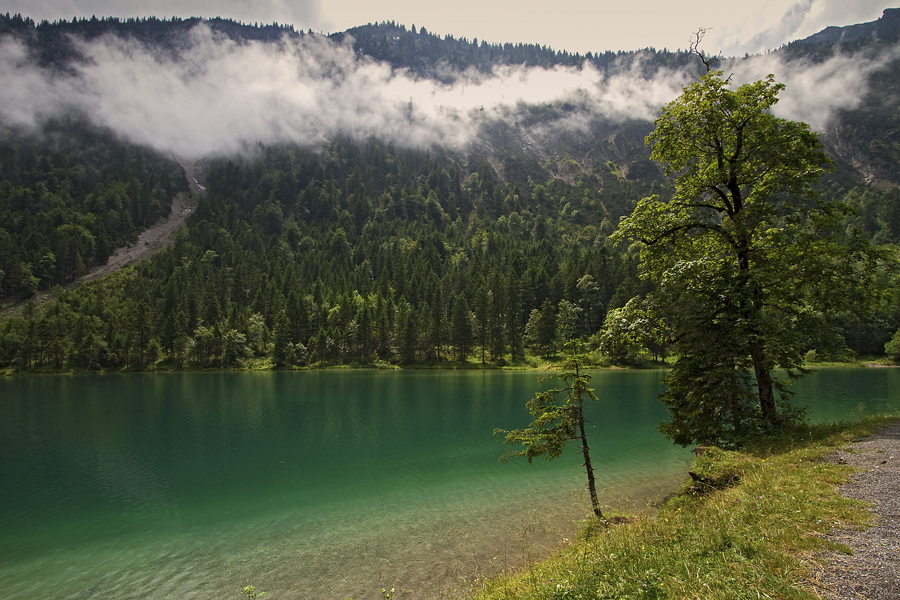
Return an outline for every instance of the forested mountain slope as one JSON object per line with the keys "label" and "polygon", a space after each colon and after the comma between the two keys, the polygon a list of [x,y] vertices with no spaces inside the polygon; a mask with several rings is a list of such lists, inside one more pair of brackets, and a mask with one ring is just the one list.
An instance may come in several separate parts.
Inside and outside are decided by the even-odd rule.
{"label": "forested mountain slope", "polygon": [[[477,134],[467,145],[437,144],[413,149],[378,137],[337,133],[310,145],[286,140],[256,143],[239,154],[207,156],[208,192],[170,248],[140,265],[75,289],[57,291],[51,304],[0,323],[0,366],[86,369],[224,367],[269,361],[280,366],[316,364],[518,363],[528,355],[553,355],[564,338],[596,336],[608,311],[647,291],[648,284],[636,278],[636,251],[607,243],[607,237],[640,198],[653,194],[666,198],[672,188],[642,142],[654,125],[642,110],[631,116],[596,113],[591,99],[521,104],[476,120]],[[75,114],[41,123],[40,131],[4,124],[0,150],[0,284],[8,301],[25,301],[36,290],[69,281],[168,210],[168,199],[186,184],[177,163]],[[900,194],[897,190],[895,79],[883,75],[899,68],[885,53],[895,43],[878,37],[856,36],[853,45],[826,40],[801,41],[779,50],[797,65],[823,63],[836,56],[880,61],[868,71],[869,90],[858,105],[840,109],[824,133],[837,166],[823,183],[823,191],[860,209],[844,226],[860,228],[878,243],[900,243]],[[697,69],[695,57],[685,52],[654,51],[580,56],[536,46],[475,43],[382,22],[332,36],[333,43],[350,45],[358,61],[389,61],[391,69],[451,87],[456,79],[519,65],[597,72],[646,83],[663,73]],[[256,27],[223,20],[91,20],[36,24],[18,16],[0,19],[0,39],[24,40],[28,61],[65,79],[82,60],[77,39],[114,35],[169,54],[194,42],[183,34],[201,25],[239,44],[277,44],[284,39],[325,39],[278,25]],[[845,343],[852,351],[877,354],[900,324],[897,306],[888,303],[840,316]],[[809,348],[832,353],[822,340],[809,340]],[[335,63],[335,77],[345,76],[346,65]]]}
{"label": "forested mountain slope", "polygon": [[84,273],[92,263],[104,263],[115,248],[135,240],[140,229],[169,214],[172,196],[187,185],[177,163],[117,139],[108,132],[95,128],[77,118],[45,122],[39,132],[7,132],[0,147],[0,297],[27,298],[37,290],[72,281]]}
{"label": "forested mountain slope", "polygon": [[867,182],[889,190],[900,184],[900,126],[898,122],[898,108],[900,104],[900,62],[897,51],[900,46],[900,9],[887,9],[878,21],[841,28],[830,27],[808,38],[789,44],[780,50],[789,60],[820,64],[836,57],[846,57],[849,66],[857,68],[874,63],[879,66],[870,71],[866,80],[866,92],[860,99],[858,106],[838,110],[825,131],[827,145],[836,156],[850,164],[864,176]]}
{"label": "forested mountain slope", "polygon": [[[459,171],[448,171],[423,152],[399,151],[374,140],[362,143],[339,139],[326,154],[294,148],[270,148],[252,162],[215,161],[208,170],[209,191],[172,247],[131,271],[60,294],[58,300],[39,318],[6,321],[0,360],[8,364],[98,367],[146,366],[165,356],[179,365],[233,365],[249,357],[271,355],[278,364],[392,361],[403,364],[472,358],[498,363],[523,359],[527,341],[546,349],[555,345],[561,326],[569,334],[597,332],[608,305],[621,305],[643,285],[633,277],[633,259],[612,253],[601,243],[611,220],[628,211],[628,199],[653,190],[623,181],[611,183],[602,194],[556,180],[524,188],[499,181],[489,165],[462,181]],[[547,331],[525,335],[533,313],[553,324]],[[564,323],[557,323],[560,306]]]}

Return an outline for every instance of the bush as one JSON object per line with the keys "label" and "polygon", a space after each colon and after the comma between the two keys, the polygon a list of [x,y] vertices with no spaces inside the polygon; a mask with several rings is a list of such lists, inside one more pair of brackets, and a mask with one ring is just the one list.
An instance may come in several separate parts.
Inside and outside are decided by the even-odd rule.
{"label": "bush", "polygon": [[896,361],[900,360],[900,328],[893,336],[890,341],[885,344],[885,352],[892,360]]}
{"label": "bush", "polygon": [[736,485],[743,477],[748,459],[746,455],[712,446],[706,447],[700,446],[695,450],[698,454],[693,471],[688,472],[692,479],[687,485],[687,492],[705,493],[723,489]]}

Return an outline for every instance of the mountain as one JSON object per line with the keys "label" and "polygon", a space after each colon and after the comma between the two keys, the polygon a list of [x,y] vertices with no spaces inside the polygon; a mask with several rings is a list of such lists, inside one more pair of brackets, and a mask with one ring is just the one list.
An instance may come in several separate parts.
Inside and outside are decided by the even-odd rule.
{"label": "mountain", "polygon": [[0,36],[14,36],[24,40],[39,66],[60,70],[65,69],[69,63],[85,59],[77,46],[76,40],[90,41],[108,35],[131,39],[175,55],[184,48],[186,37],[190,30],[202,23],[213,31],[235,40],[245,41],[276,42],[284,36],[303,35],[294,31],[292,26],[275,24],[258,26],[245,24],[226,19],[174,18],[170,20],[151,17],[138,19],[98,18],[94,17],[50,22],[46,20],[36,23],[31,19],[18,14],[12,16],[0,14]]}
{"label": "mountain", "polygon": [[[415,77],[452,85],[472,73],[491,74],[505,67],[556,69],[593,69],[609,82],[633,77],[653,82],[680,73],[696,74],[703,70],[695,54],[685,51],[608,52],[584,56],[530,44],[494,44],[431,34],[423,28],[416,31],[390,21],[357,27],[328,37],[337,45],[350,43],[357,58],[367,57]],[[493,164],[502,179],[519,181],[548,174],[534,163],[545,165],[552,158],[568,162],[568,170],[558,176],[588,173],[598,164],[615,163],[623,175],[648,172],[641,138],[648,133],[654,110],[634,110],[630,117],[605,118],[591,107],[565,101],[528,105],[509,119],[484,124],[473,147]],[[865,180],[887,187],[900,183],[895,147],[898,133],[891,125],[895,110],[897,61],[886,57],[896,45],[900,9],[888,9],[879,21],[842,28],[831,27],[805,39],[790,43],[772,54],[786,64],[806,61],[816,65],[840,56],[866,65],[880,60],[879,69],[869,70],[865,80],[855,82],[868,90],[855,106],[832,109],[830,122],[820,124],[832,154],[853,167]],[[109,35],[140,44],[175,61],[187,48],[200,43],[190,35],[199,25],[208,28],[212,35],[245,45],[252,42],[273,44],[315,36],[278,24],[253,26],[224,19],[88,19],[37,23],[17,15],[0,18],[0,36],[12,36],[25,42],[31,59],[39,66],[50,71],[68,71],[76,64],[89,62],[76,40],[91,42]],[[576,117],[584,124],[579,129],[554,127]],[[742,68],[740,58],[724,62],[723,68]],[[456,157],[457,165],[468,171],[465,157]],[[514,161],[508,156],[510,148],[523,157]],[[635,160],[643,167],[628,169]],[[573,170],[573,159],[580,167]]]}
{"label": "mountain", "polygon": [[896,44],[900,39],[900,8],[889,8],[884,11],[882,18],[872,22],[841,27],[830,26],[819,32],[794,43],[799,44],[836,44],[847,45],[851,44],[860,45],[875,43]]}
{"label": "mountain", "polygon": [[[590,339],[602,329],[606,312],[649,290],[636,274],[636,252],[611,245],[606,238],[642,196],[670,194],[673,188],[643,142],[659,109],[702,69],[698,57],[688,52],[645,51],[580,55],[527,44],[489,44],[433,34],[391,23],[369,24],[327,37],[278,24],[253,26],[222,19],[87,19],[50,23],[0,16],[0,45],[6,82],[0,127],[0,294],[10,306],[0,326],[0,367],[20,369],[129,369],[358,364],[521,363],[574,335]],[[844,200],[860,212],[841,225],[883,244],[900,243],[896,41],[889,41],[895,11],[873,25],[791,43],[769,56],[725,60],[722,68],[741,77],[758,78],[759,69],[778,68],[798,91],[780,104],[791,118],[814,119],[836,164],[821,193]],[[168,212],[170,197],[189,193],[194,210],[167,250],[97,282],[71,287],[72,281]],[[886,305],[840,317],[845,346],[856,352],[878,353],[900,324],[899,308]],[[203,163],[203,193],[191,193],[175,155],[187,152]],[[248,91],[258,86],[272,96],[263,103]],[[39,291],[50,295],[46,303],[33,302]],[[810,348],[825,352],[825,344],[810,340]]]}
{"label": "mountain", "polygon": [[848,69],[877,65],[867,73],[864,91],[855,107],[838,109],[824,131],[830,151],[861,174],[866,182],[889,190],[900,184],[900,125],[898,125],[897,112],[900,105],[900,61],[897,57],[897,48],[900,43],[900,9],[887,9],[878,21],[844,27],[829,27],[807,38],[793,42],[778,50],[790,61],[818,64],[837,58],[844,58]]}

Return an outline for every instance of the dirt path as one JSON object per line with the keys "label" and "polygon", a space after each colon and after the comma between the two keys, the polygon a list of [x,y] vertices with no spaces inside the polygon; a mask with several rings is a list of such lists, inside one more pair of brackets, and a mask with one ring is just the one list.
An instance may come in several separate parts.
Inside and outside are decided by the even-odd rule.
{"label": "dirt path", "polygon": [[[179,227],[185,224],[187,218],[194,210],[194,201],[185,193],[178,193],[172,200],[172,207],[169,216],[152,225],[140,234],[136,244],[118,248],[109,258],[107,264],[94,266],[89,269],[88,273],[63,287],[68,288],[76,287],[85,282],[102,278],[128,265],[143,261],[172,243],[171,234]],[[191,191],[195,197],[205,194],[205,174],[200,163],[178,160],[185,172]],[[3,319],[20,314],[24,303],[5,307],[0,315]],[[50,300],[50,293],[45,291],[37,293],[33,298],[35,306],[41,306]]]}

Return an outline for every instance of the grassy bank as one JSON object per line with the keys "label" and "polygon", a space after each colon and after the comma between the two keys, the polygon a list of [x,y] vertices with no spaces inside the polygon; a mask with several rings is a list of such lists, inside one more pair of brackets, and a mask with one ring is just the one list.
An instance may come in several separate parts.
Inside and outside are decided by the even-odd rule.
{"label": "grassy bank", "polygon": [[754,598],[812,599],[818,597],[804,581],[809,561],[817,560],[816,552],[827,549],[849,551],[820,537],[833,528],[858,528],[867,526],[871,517],[864,507],[837,494],[836,486],[848,479],[851,468],[823,461],[837,447],[871,433],[897,418],[882,417],[856,424],[804,427],[762,446],[740,453],[712,449],[696,461],[693,478],[653,516],[612,518],[609,522],[587,521],[581,537],[550,559],[515,574],[479,584],[473,597],[481,599],[627,599],[717,599]]}

